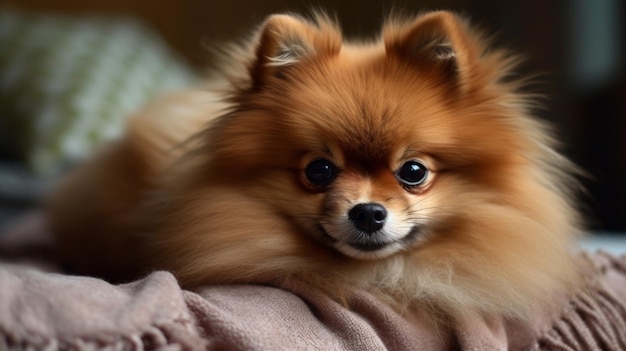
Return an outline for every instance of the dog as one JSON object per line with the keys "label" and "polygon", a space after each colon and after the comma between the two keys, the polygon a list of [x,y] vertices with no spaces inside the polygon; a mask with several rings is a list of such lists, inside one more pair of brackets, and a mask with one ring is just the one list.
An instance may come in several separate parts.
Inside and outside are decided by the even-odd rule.
{"label": "dog", "polygon": [[445,11],[426,13],[411,19],[392,18],[386,22],[379,37],[371,41],[345,42],[336,22],[320,12],[309,18],[283,14],[270,16],[244,45],[229,47],[228,54],[206,86],[180,91],[157,100],[129,118],[126,134],[66,177],[49,202],[50,226],[59,243],[60,252],[75,272],[102,276],[114,280],[128,280],[159,268],[172,271],[184,287],[232,283],[305,282],[343,302],[349,289],[365,289],[388,301],[401,312],[418,307],[436,316],[459,314],[499,315],[524,319],[579,281],[572,245],[581,229],[573,198],[576,168],[559,153],[550,129],[534,115],[536,96],[523,92],[528,80],[513,75],[521,60],[505,50],[491,48],[484,34],[459,15]]}

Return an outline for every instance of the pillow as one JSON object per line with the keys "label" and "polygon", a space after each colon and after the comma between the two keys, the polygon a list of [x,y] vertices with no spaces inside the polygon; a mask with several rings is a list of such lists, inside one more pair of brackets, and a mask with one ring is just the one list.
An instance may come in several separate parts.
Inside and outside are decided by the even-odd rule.
{"label": "pillow", "polygon": [[79,160],[90,154],[99,144],[121,134],[126,116],[156,94],[192,84],[195,78],[192,69],[166,46],[162,40],[141,24],[130,19],[92,16],[79,18],[66,16],[37,14],[0,9],[0,154],[23,163],[36,173],[42,175],[54,173],[64,164]]}

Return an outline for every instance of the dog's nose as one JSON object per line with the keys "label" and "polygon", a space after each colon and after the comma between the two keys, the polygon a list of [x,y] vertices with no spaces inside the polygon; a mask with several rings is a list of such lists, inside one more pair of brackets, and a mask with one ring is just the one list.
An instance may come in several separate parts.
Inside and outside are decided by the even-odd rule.
{"label": "dog's nose", "polygon": [[354,206],[348,213],[349,218],[357,228],[369,234],[371,234],[379,230],[383,227],[387,217],[387,211],[385,207],[377,203],[363,203]]}

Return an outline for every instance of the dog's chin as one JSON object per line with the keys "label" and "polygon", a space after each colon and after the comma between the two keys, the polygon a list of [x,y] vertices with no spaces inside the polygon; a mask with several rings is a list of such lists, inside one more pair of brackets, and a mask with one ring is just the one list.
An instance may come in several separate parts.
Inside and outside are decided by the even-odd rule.
{"label": "dog's chin", "polygon": [[385,244],[375,245],[355,245],[354,243],[336,242],[333,246],[336,250],[349,257],[362,260],[374,260],[386,258],[404,250],[407,246],[402,242],[393,242]]}

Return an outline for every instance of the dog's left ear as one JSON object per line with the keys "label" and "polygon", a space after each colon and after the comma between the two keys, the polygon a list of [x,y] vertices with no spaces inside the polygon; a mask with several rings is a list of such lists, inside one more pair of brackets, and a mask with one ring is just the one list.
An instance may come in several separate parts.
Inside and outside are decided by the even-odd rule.
{"label": "dog's left ear", "polygon": [[322,14],[317,14],[314,21],[309,21],[302,18],[290,15],[271,15],[262,26],[259,35],[255,53],[255,60],[250,68],[250,75],[255,87],[263,86],[273,77],[280,77],[289,67],[297,64],[301,61],[337,54],[341,47],[342,42],[341,33],[330,19]]}
{"label": "dog's left ear", "polygon": [[435,70],[454,83],[460,90],[465,91],[471,90],[475,86],[479,67],[479,61],[482,49],[481,45],[464,19],[450,12],[444,11],[438,11],[421,16],[407,25],[400,25],[392,23],[388,25],[384,33],[384,38],[387,55],[394,55],[417,66]]}

